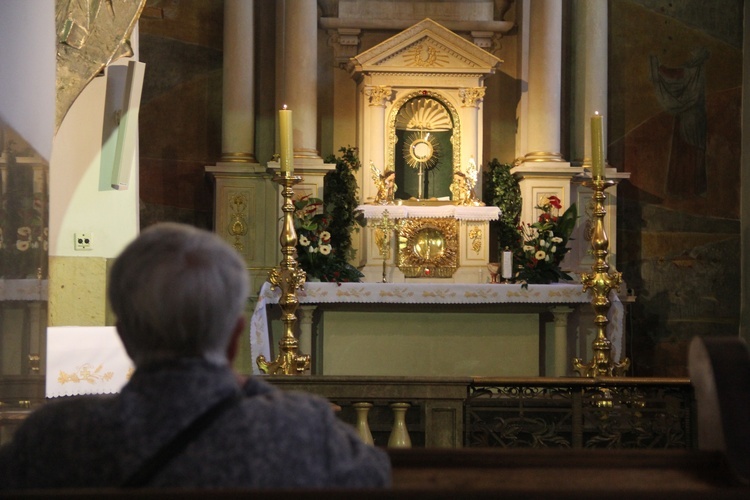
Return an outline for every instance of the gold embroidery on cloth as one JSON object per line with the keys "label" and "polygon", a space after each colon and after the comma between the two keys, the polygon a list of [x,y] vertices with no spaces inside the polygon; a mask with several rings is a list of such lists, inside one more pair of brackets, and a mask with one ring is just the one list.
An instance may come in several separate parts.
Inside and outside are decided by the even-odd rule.
{"label": "gold embroidery on cloth", "polygon": [[75,372],[67,373],[61,370],[58,377],[58,381],[61,385],[69,382],[77,384],[79,383],[86,382],[92,385],[95,385],[100,382],[105,382],[111,380],[115,374],[111,371],[101,373],[104,365],[100,364],[93,371],[91,363],[87,363],[77,368]]}

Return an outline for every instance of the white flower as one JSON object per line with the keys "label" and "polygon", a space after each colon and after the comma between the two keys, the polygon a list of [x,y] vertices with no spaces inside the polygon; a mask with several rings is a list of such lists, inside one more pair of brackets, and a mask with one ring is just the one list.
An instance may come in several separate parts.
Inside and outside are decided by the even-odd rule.
{"label": "white flower", "polygon": [[551,261],[551,254],[547,254],[545,258],[546,263]]}
{"label": "white flower", "polygon": [[308,252],[311,253],[315,253],[316,251],[316,249],[314,247],[310,246],[308,246]]}
{"label": "white flower", "polygon": [[550,250],[551,253],[556,253],[557,250],[556,246],[552,246]]}
{"label": "white flower", "polygon": [[533,252],[535,251],[535,247],[530,245],[524,245],[523,247],[523,251],[526,252]]}
{"label": "white flower", "polygon": [[330,232],[326,231],[322,231],[320,234],[320,239],[325,242],[329,241],[331,237],[331,236]]}
{"label": "white flower", "polygon": [[538,260],[544,260],[547,254],[542,250],[540,250],[535,253],[535,258]]}
{"label": "white flower", "polygon": [[324,255],[328,255],[330,254],[332,250],[332,246],[329,244],[323,244],[319,246],[320,252],[320,253]]}
{"label": "white flower", "polygon": [[548,231],[548,236],[549,238],[553,238],[554,236],[554,232],[552,231]]}
{"label": "white flower", "polygon": [[25,227],[20,227],[17,229],[17,233],[19,237],[24,237],[22,238],[27,239],[30,237],[31,233],[31,228],[27,226],[23,226]]}
{"label": "white flower", "polygon": [[308,246],[310,245],[310,241],[306,236],[302,235],[299,239],[299,244],[303,246]]}
{"label": "white flower", "polygon": [[16,244],[17,249],[21,251],[25,251],[29,249],[29,245],[30,245],[29,241],[23,240],[18,240]]}
{"label": "white flower", "polygon": [[541,239],[540,241],[539,239],[539,245],[543,247],[549,246],[548,245],[548,244],[545,240]]}
{"label": "white flower", "polygon": [[554,237],[550,240],[554,243],[562,243],[563,239],[559,237]]}

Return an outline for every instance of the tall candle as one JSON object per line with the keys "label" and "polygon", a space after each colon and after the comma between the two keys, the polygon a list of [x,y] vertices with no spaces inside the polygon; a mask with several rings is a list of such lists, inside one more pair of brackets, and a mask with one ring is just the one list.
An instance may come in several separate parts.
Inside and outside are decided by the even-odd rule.
{"label": "tall candle", "polygon": [[294,169],[293,164],[293,136],[292,111],[288,109],[285,104],[283,109],[279,110],[280,153],[280,168],[281,172],[287,175],[291,175]]}
{"label": "tall candle", "polygon": [[591,171],[593,179],[600,179],[604,178],[604,163],[603,140],[603,117],[597,111],[591,118],[591,142],[592,165]]}

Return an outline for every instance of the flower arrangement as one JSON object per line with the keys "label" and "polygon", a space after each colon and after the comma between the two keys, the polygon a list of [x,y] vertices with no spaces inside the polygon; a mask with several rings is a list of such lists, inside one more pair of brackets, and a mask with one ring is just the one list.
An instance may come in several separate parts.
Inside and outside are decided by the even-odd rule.
{"label": "flower arrangement", "polygon": [[531,224],[520,224],[519,229],[519,246],[516,250],[514,257],[518,270],[514,279],[524,282],[524,286],[531,284],[547,284],[557,282],[561,280],[572,280],[571,276],[561,270],[560,264],[564,257],[570,249],[567,245],[576,222],[577,216],[577,205],[573,204],[559,216],[562,206],[558,197],[550,196],[535,208],[542,210],[537,221]]}
{"label": "flower arrangement", "polygon": [[359,282],[363,274],[348,262],[355,257],[356,252],[352,244],[352,233],[365,223],[361,213],[358,209],[357,184],[354,174],[360,166],[356,148],[349,147],[339,149],[341,156],[330,155],[325,159],[326,163],[336,163],[336,168],[326,174],[324,179],[325,193],[324,200],[312,197],[303,197],[295,201],[295,228],[298,235],[297,251],[299,264],[306,272],[309,279],[317,279],[328,282]]}
{"label": "flower arrangement", "polygon": [[297,259],[302,269],[306,272],[308,281],[313,280],[318,280],[326,282],[339,282],[358,281],[362,274],[355,268],[348,263],[335,246],[329,227],[333,219],[330,215],[323,210],[323,200],[314,197],[304,196],[294,201],[295,211],[294,218],[295,230],[297,234]]}

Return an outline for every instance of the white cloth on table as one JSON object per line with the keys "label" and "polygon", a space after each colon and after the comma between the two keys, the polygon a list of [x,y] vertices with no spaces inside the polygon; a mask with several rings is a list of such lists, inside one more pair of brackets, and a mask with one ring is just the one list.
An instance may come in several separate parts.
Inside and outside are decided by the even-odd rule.
{"label": "white cloth on table", "polygon": [[498,220],[500,213],[500,209],[495,206],[459,206],[447,204],[445,205],[420,205],[416,206],[396,205],[360,205],[357,210],[362,210],[365,219],[378,219],[383,217],[383,213],[387,210],[389,218],[394,219],[417,218],[454,218],[458,220],[481,221],[487,221]]}
{"label": "white cloth on table", "polygon": [[47,338],[46,393],[47,398],[88,394],[105,394],[118,393],[132,375],[134,367],[114,327],[47,327]]}
{"label": "white cloth on table", "polygon": [[[305,283],[304,289],[297,292],[300,304],[363,303],[400,304],[493,304],[516,303],[561,304],[583,304],[591,301],[590,292],[583,292],[581,283],[562,283],[546,285],[530,285],[526,289],[517,284],[483,284],[387,283],[316,283]],[[267,305],[279,303],[280,289],[271,289],[270,283],[266,282],[261,289],[250,324],[250,341],[254,373],[260,373],[255,362],[258,355],[264,355],[267,360],[271,360],[270,351]],[[612,344],[613,359],[619,361],[622,353],[624,306],[615,293],[611,293],[612,306],[609,311],[608,337]]]}

